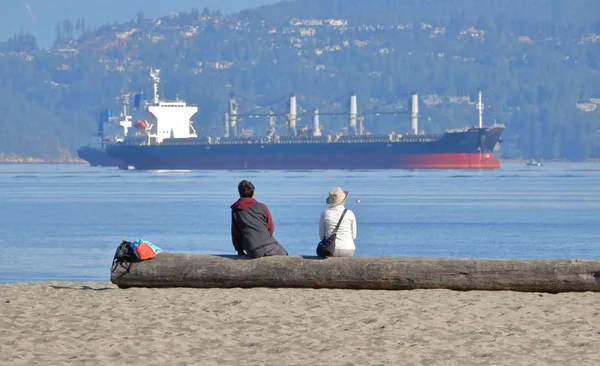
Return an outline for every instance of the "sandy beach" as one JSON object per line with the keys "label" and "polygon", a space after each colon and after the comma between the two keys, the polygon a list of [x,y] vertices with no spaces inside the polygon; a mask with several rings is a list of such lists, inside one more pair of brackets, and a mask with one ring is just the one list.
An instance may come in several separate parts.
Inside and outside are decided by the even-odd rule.
{"label": "sandy beach", "polygon": [[90,282],[84,283],[45,282],[0,285],[0,365],[208,365],[217,364],[318,365],[413,364],[434,365],[497,364],[534,364],[587,365],[597,364],[600,357],[600,293],[578,293],[458,292],[446,290],[391,291],[259,288],[255,289],[155,289],[135,288],[123,290],[109,283]]}

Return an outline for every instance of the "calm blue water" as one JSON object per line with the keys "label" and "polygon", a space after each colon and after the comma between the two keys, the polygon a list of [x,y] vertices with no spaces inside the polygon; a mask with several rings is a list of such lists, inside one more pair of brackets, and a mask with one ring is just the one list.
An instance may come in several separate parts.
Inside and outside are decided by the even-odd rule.
{"label": "calm blue water", "polygon": [[502,169],[493,171],[389,171],[219,172],[215,171],[163,172],[120,171],[115,168],[93,168],[83,165],[0,165],[0,283],[51,280],[109,280],[109,269],[114,251],[121,240],[148,239],[170,252],[211,253],[234,253],[230,238],[230,206],[237,198],[237,183],[242,179],[250,179],[257,187],[256,198],[270,206],[275,222],[275,236],[292,255],[312,255],[318,240],[318,221],[328,190],[337,184],[350,191],[348,205],[356,214],[358,223],[357,256],[410,256],[498,258],[600,258],[600,164],[550,163],[541,168],[505,163]]}

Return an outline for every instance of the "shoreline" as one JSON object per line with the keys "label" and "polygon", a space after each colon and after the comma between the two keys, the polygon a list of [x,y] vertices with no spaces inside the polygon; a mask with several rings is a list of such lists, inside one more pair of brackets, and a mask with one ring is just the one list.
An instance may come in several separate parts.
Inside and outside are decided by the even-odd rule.
{"label": "shoreline", "polygon": [[79,159],[48,159],[26,158],[12,158],[6,159],[0,159],[0,164],[89,164],[87,161]]}
{"label": "shoreline", "polygon": [[[18,159],[0,159],[0,164],[8,165],[11,164],[27,164],[31,165],[36,164],[45,164],[43,165],[52,164],[89,164],[87,161],[78,159],[56,160],[47,160],[32,158],[20,158]],[[587,159],[583,161],[574,162],[561,159],[554,159],[550,160],[539,160],[545,163],[574,163],[572,164],[581,163],[600,163],[600,159]],[[525,159],[499,159],[501,163],[525,163],[529,160]]]}
{"label": "shoreline", "polygon": [[89,164],[89,163],[85,161],[81,162],[20,162],[4,161],[0,161],[0,165],[76,165]]}
{"label": "shoreline", "polygon": [[116,364],[153,365],[176,364],[315,364],[345,365],[350,364],[399,364],[452,364],[594,364],[600,355],[600,317],[597,307],[600,294],[587,292],[554,294],[501,291],[404,290],[400,291],[268,288],[240,289],[132,288],[123,290],[108,282],[36,282],[0,285],[1,332],[0,343],[5,346],[0,354],[0,364]]}

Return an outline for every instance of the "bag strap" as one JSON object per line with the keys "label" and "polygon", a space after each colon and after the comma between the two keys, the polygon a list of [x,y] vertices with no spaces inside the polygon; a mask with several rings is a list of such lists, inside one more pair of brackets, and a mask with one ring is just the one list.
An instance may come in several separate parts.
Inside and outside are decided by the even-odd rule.
{"label": "bag strap", "polygon": [[348,210],[349,209],[344,209],[344,210],[333,232],[333,233],[337,233],[338,230],[343,219],[345,215]]}

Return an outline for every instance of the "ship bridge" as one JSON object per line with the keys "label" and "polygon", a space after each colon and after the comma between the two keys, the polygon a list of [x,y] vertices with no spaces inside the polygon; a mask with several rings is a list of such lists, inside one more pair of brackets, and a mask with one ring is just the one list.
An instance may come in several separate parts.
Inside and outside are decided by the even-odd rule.
{"label": "ship bridge", "polygon": [[152,133],[148,136],[158,144],[169,138],[193,138],[198,136],[192,126],[191,118],[199,111],[197,105],[189,105],[184,101],[178,99],[174,101],[160,100],[158,93],[158,87],[160,80],[160,69],[151,70],[150,75],[153,80],[154,90],[154,97],[153,102],[148,105],[148,110],[150,114],[150,122],[152,126]]}
{"label": "ship bridge", "polygon": [[195,133],[190,127],[190,120],[193,115],[197,113],[199,107],[192,105],[187,105],[187,103],[179,101],[160,101],[159,103],[149,106],[148,109],[152,116],[152,122],[155,127],[155,133],[157,142],[159,143],[168,138],[185,138],[196,137]]}

